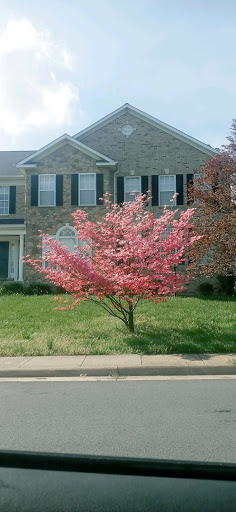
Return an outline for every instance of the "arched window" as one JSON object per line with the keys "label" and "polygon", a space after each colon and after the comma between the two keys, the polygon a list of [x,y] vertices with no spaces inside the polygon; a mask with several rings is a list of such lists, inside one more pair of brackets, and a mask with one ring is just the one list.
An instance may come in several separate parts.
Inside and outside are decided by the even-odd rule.
{"label": "arched window", "polygon": [[82,246],[83,242],[78,240],[77,235],[77,233],[75,229],[67,223],[59,229],[56,234],[55,238],[67,248],[69,252],[73,252],[76,248],[75,246]]}
{"label": "arched window", "polygon": [[[69,225],[69,223],[65,223],[65,225],[58,229],[58,230],[55,236],[49,236],[54,240],[58,240],[63,246],[67,248],[67,250],[71,253],[75,251],[76,250],[76,246],[79,247],[83,247],[85,243],[83,240],[77,238],[77,233],[76,229]],[[48,267],[48,263],[46,257],[46,255],[45,246],[43,242],[42,245],[43,267],[46,268]],[[88,249],[87,254],[91,257],[92,255],[92,249]]]}

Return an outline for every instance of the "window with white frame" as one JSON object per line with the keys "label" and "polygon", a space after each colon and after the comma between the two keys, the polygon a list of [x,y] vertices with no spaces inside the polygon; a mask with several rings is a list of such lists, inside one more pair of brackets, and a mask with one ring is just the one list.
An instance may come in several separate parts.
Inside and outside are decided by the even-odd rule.
{"label": "window with white frame", "polygon": [[41,174],[43,175],[39,175],[39,200],[38,202],[39,206],[55,206],[56,202],[56,175],[54,174]]}
{"label": "window with white frame", "polygon": [[62,243],[64,247],[66,247],[69,252],[71,253],[75,250],[75,246],[78,245],[78,240],[76,236],[76,232],[73,228],[69,226],[66,226],[62,228],[59,233],[59,237],[57,234],[57,239],[58,239],[60,243]]}
{"label": "window with white frame", "polygon": [[[170,236],[171,232],[172,234],[173,228],[171,227],[167,227],[169,228],[165,228],[161,234],[160,239],[161,241],[166,242]],[[159,252],[162,253],[164,252],[162,245]]]}
{"label": "window with white frame", "polygon": [[[84,245],[83,241],[78,239],[77,237],[77,233],[75,229],[67,223],[65,225],[60,228],[57,232],[55,236],[51,236],[49,237],[53,240],[58,240],[63,246],[67,248],[67,250],[71,253],[75,251],[76,251],[76,246],[80,247]],[[48,247],[48,245],[44,243],[43,239],[42,246],[43,267],[46,268],[48,267],[47,255],[47,251],[48,251],[52,250]]]}
{"label": "window with white frame", "polygon": [[9,187],[0,186],[0,215],[5,215],[9,214]]}
{"label": "window with white frame", "polygon": [[232,182],[230,186],[231,200],[235,205],[236,203],[236,173],[233,173],[232,176]]}
{"label": "window with white frame", "polygon": [[80,173],[79,176],[79,205],[82,205],[87,206],[96,205],[96,174],[94,173]]}
{"label": "window with white frame", "polygon": [[137,196],[137,195],[141,193],[141,176],[134,176],[130,177],[125,177],[124,184],[124,201],[127,202],[133,202]]}
{"label": "window with white frame", "polygon": [[173,195],[176,193],[176,176],[174,175],[160,175],[159,178],[159,205],[162,206],[175,206],[176,204],[176,199],[173,199]]}

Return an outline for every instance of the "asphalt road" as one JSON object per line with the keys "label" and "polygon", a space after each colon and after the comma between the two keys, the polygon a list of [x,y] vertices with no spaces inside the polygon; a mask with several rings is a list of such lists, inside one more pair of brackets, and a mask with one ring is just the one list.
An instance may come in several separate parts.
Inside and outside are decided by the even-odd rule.
{"label": "asphalt road", "polygon": [[68,382],[0,382],[0,449],[8,449],[92,454],[190,460],[236,462],[236,380],[204,380],[196,381],[156,381]]}

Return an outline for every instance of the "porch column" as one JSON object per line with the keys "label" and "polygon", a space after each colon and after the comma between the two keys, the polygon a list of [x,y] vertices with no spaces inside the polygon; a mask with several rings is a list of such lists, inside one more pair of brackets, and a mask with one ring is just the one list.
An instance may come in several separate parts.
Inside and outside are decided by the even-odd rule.
{"label": "porch column", "polygon": [[22,259],[24,255],[24,234],[20,234],[20,239],[19,256],[19,281],[23,281],[23,261]]}

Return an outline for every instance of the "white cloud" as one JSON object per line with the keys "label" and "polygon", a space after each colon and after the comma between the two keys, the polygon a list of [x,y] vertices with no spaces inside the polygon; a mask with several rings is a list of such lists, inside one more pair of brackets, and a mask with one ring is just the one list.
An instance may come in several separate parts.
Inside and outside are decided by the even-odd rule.
{"label": "white cloud", "polygon": [[34,128],[41,129],[59,128],[70,124],[75,105],[79,100],[79,91],[72,81],[68,79],[73,71],[74,59],[72,54],[63,41],[54,39],[48,30],[39,30],[26,18],[16,20],[11,19],[0,36],[0,73],[1,77],[0,88],[0,128],[7,134],[16,136]]}
{"label": "white cloud", "polygon": [[25,19],[18,20],[10,20],[7,25],[0,37],[0,53],[10,53],[13,51],[20,51],[35,48],[37,43],[37,33],[32,24],[29,20]]}
{"label": "white cloud", "polygon": [[56,92],[53,87],[49,88],[43,88],[41,92],[41,100],[42,108],[40,109],[31,110],[26,119],[26,123],[32,126],[39,127],[43,125],[53,124],[56,128],[60,126],[65,122],[69,122],[70,118],[69,111],[69,107],[71,103],[78,100],[78,94],[77,89],[65,83],[57,84],[57,88]]}

